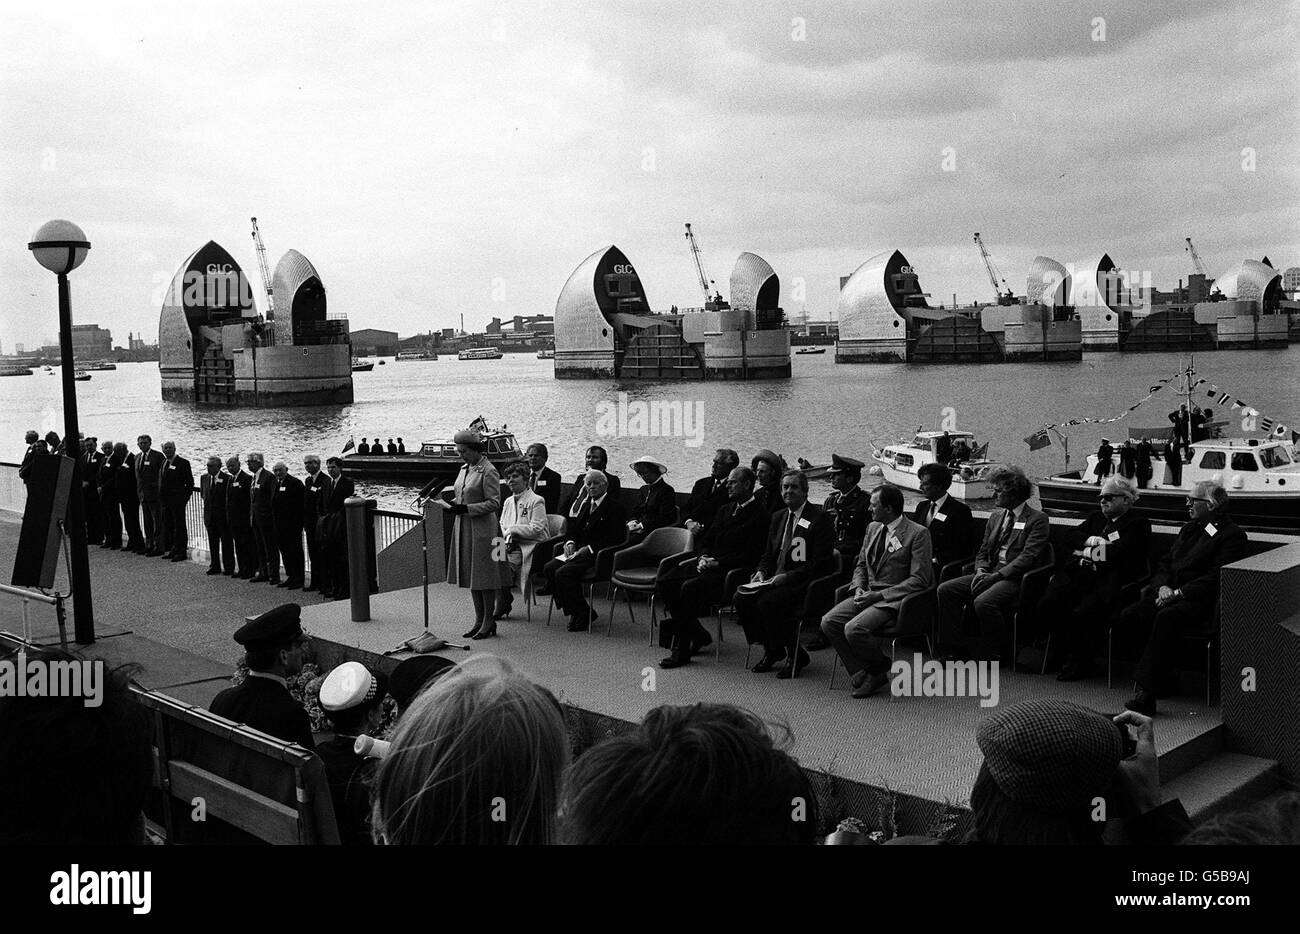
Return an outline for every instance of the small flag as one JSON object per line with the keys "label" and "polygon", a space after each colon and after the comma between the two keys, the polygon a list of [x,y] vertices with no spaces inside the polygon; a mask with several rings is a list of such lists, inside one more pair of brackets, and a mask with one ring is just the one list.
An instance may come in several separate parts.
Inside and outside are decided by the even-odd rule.
{"label": "small flag", "polygon": [[1046,429],[1041,429],[1023,439],[1032,452],[1051,445],[1051,440]]}
{"label": "small flag", "polygon": [[474,420],[468,425],[469,430],[480,432],[486,432],[489,430],[486,422],[481,415]]}
{"label": "small flag", "polygon": [[1260,419],[1259,426],[1261,431],[1271,431],[1274,425],[1274,421],[1270,418],[1264,417]]}
{"label": "small flag", "polygon": [[1245,407],[1245,403],[1239,399],[1235,399],[1232,403],[1231,408],[1234,410]]}
{"label": "small flag", "polygon": [[354,437],[351,437],[341,451],[346,454],[349,450],[355,449],[355,441]]}
{"label": "small flag", "polygon": [[1228,402],[1230,398],[1230,394],[1225,392],[1217,394],[1215,398],[1218,405],[1222,406]]}
{"label": "small flag", "polygon": [[1287,425],[1278,424],[1273,430],[1273,435],[1278,438],[1284,438],[1290,431]]}

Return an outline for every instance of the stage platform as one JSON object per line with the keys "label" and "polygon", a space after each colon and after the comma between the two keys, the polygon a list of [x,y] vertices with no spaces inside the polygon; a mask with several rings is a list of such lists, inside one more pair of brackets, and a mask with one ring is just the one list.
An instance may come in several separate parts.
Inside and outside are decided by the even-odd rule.
{"label": "stage platform", "polygon": [[[469,643],[471,650],[449,649],[438,653],[458,662],[480,652],[502,657],[600,724],[595,732],[617,732],[637,722],[655,706],[723,702],[745,707],[770,722],[789,726],[791,754],[816,778],[823,811],[893,823],[899,832],[932,832],[967,802],[981,759],[974,737],[978,723],[993,712],[976,697],[891,698],[885,693],[866,699],[853,699],[842,667],[831,690],[828,684],[834,653],[829,649],[812,654],[813,662],[795,680],[777,680],[775,673],[755,674],[745,669],[746,645],[735,619],[724,618],[720,661],[715,663],[712,646],[689,665],[671,671],[657,668],[666,651],[649,645],[647,603],[634,603],[635,623],[620,596],[609,636],[610,603],[598,595],[594,605],[599,616],[592,633],[569,633],[559,612],[546,627],[548,598],[540,598],[528,622],[518,596],[511,618],[499,622],[500,637]],[[314,640],[323,669],[350,658],[386,666],[410,653],[379,657],[423,630],[420,587],[371,595],[371,621],[352,623],[347,601],[303,607],[303,624]],[[1218,710],[1203,706],[1204,695],[1162,699],[1156,730],[1163,783],[1171,780],[1224,747]],[[1120,712],[1132,685],[1118,681],[1108,690],[1104,679],[1060,684],[1054,677],[1014,673],[999,677],[998,707],[1036,698],[1066,698],[1108,714]],[[429,585],[429,628],[433,634],[458,644],[473,622],[469,592],[444,584]],[[900,657],[912,658],[913,648],[900,646]]]}

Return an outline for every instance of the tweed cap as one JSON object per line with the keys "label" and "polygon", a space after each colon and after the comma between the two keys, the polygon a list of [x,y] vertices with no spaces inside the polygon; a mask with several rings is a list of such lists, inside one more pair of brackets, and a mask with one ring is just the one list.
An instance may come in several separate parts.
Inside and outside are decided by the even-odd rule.
{"label": "tweed cap", "polygon": [[977,729],[976,740],[991,775],[1002,792],[1017,803],[1049,812],[1068,811],[1087,804],[1110,787],[1123,754],[1122,736],[1114,722],[1097,712],[1068,701],[1038,700],[1013,705],[984,720]]}

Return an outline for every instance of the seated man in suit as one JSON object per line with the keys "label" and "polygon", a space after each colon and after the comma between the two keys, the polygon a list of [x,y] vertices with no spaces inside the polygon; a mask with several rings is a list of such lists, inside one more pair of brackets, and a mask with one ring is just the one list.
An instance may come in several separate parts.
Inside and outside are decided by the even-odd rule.
{"label": "seated man in suit", "polygon": [[738,466],[731,471],[726,484],[730,501],[713,513],[698,542],[698,556],[687,559],[659,579],[657,594],[671,614],[661,623],[661,643],[672,650],[670,656],[661,661],[660,666],[669,669],[686,664],[692,655],[711,643],[713,639],[698,618],[722,598],[726,576],[731,570],[755,568],[761,556],[771,515],[754,498],[755,475],[751,469]]}
{"label": "seated man in suit", "polygon": [[1051,625],[1053,644],[1066,648],[1066,659],[1057,681],[1077,681],[1091,676],[1093,660],[1101,632],[1121,607],[1117,606],[1122,588],[1145,575],[1151,539],[1151,522],[1131,508],[1138,498],[1137,485],[1124,477],[1109,477],[1099,491],[1100,510],[1088,516],[1070,535],[1070,553],[1064,557],[1036,608],[1035,617],[1040,626]]}
{"label": "seated man in suit", "polygon": [[776,513],[770,521],[765,552],[750,583],[762,586],[742,589],[735,597],[735,607],[749,643],[764,645],[764,655],[752,670],[756,673],[770,672],[784,659],[787,660],[777,677],[790,678],[808,663],[809,657],[801,646],[796,649],[795,657],[787,659],[787,649],[797,644],[796,617],[801,615],[808,584],[831,566],[834,542],[834,528],[829,516],[807,500],[808,482],[806,475],[799,470],[789,470],[781,477],[780,488],[785,507]]}
{"label": "seated man in suit", "polygon": [[955,578],[940,585],[938,591],[940,645],[946,646],[950,657],[965,657],[970,634],[960,631],[963,610],[972,605],[978,626],[976,657],[983,660],[997,660],[1002,645],[1003,613],[1015,604],[1023,575],[1043,564],[1049,544],[1049,521],[1043,513],[1030,507],[1027,502],[1032,493],[1032,485],[1022,468],[1007,466],[995,468],[988,476],[996,506],[989,518],[975,562],[975,573]]}
{"label": "seated man in suit", "polygon": [[919,490],[926,499],[918,504],[911,519],[929,529],[936,577],[946,564],[959,560],[968,560],[976,548],[974,522],[970,509],[965,503],[948,494],[953,476],[946,466],[935,463],[927,463],[918,470]]}
{"label": "seated man in suit", "polygon": [[638,501],[628,522],[628,529],[633,541],[638,541],[655,529],[674,525],[677,520],[676,492],[663,478],[669,468],[655,457],[643,456],[630,465],[644,484],[638,494]]}
{"label": "seated man in suit", "polygon": [[1147,716],[1156,715],[1156,698],[1174,693],[1177,685],[1176,653],[1180,639],[1187,634],[1197,635],[1207,633],[1214,627],[1221,568],[1246,556],[1248,541],[1246,534],[1228,517],[1228,493],[1212,480],[1197,483],[1187,498],[1189,518],[1137,602],[1123,611],[1118,625],[1123,637],[1145,644],[1135,676],[1135,695],[1124,706]]}
{"label": "seated man in suit", "polygon": [[531,443],[526,450],[525,460],[529,468],[527,483],[528,489],[540,496],[545,504],[545,513],[550,514],[559,514],[559,502],[562,481],[558,472],[546,466],[549,455],[547,447],[544,443]]}
{"label": "seated man in suit", "polygon": [[740,464],[737,452],[730,449],[718,449],[713,459],[711,475],[697,480],[693,487],[687,504],[683,526],[698,535],[706,529],[712,516],[730,501],[729,490],[729,479],[731,474]]}
{"label": "seated man in suit", "polygon": [[607,472],[608,454],[602,446],[593,446],[587,449],[585,456],[585,471],[575,477],[570,495],[563,507],[561,514],[571,519],[576,518],[588,495],[585,479],[587,472],[595,470],[605,474],[608,490],[616,499],[620,499],[621,485],[619,478],[614,474]]}
{"label": "seated man in suit", "polygon": [[593,469],[587,472],[584,481],[584,494],[578,515],[571,520],[568,539],[563,546],[563,554],[549,561],[544,570],[556,605],[571,618],[568,628],[570,632],[587,631],[596,617],[583,596],[581,580],[594,565],[597,553],[603,549],[626,541],[625,511],[617,496],[613,492],[603,472]]}
{"label": "seated man in suit", "polygon": [[822,633],[834,648],[850,674],[855,698],[868,697],[887,684],[890,663],[876,643],[873,633],[896,619],[902,599],[910,594],[926,591],[934,585],[930,535],[924,527],[904,516],[904,500],[900,488],[885,483],[871,492],[870,501],[872,519],[852,573],[852,594],[828,612],[821,622]]}

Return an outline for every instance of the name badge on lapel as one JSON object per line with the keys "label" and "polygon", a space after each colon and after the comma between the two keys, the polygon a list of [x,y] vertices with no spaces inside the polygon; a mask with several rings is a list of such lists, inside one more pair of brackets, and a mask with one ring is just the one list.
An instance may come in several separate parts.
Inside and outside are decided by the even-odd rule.
{"label": "name badge on lapel", "polygon": [[539,479],[536,484],[537,487],[547,486],[548,481],[544,479]]}
{"label": "name badge on lapel", "polygon": [[796,525],[798,528],[802,528],[806,529],[810,527],[809,521],[805,518],[801,518],[797,520]]}
{"label": "name badge on lapel", "polygon": [[902,547],[901,542],[894,535],[890,535],[886,541],[886,548],[889,553],[892,553]]}
{"label": "name badge on lapel", "polygon": [[1110,542],[1117,542],[1120,538],[1120,532],[1118,530],[1110,532],[1106,539]]}
{"label": "name badge on lapel", "polygon": [[1013,530],[1018,531],[1026,529],[1026,524],[1024,521],[1020,521],[1013,524]]}
{"label": "name badge on lapel", "polygon": [[947,517],[946,514],[939,512],[934,514],[933,520],[941,522],[946,521]]}
{"label": "name badge on lapel", "polygon": [[1212,537],[1217,533],[1217,529],[1213,523],[1207,523],[1205,530],[1207,534]]}
{"label": "name badge on lapel", "polygon": [[281,484],[278,488],[278,491],[283,492],[285,491],[285,486]]}
{"label": "name badge on lapel", "polygon": [[173,465],[168,465],[168,469],[171,470],[175,470],[177,466]]}

